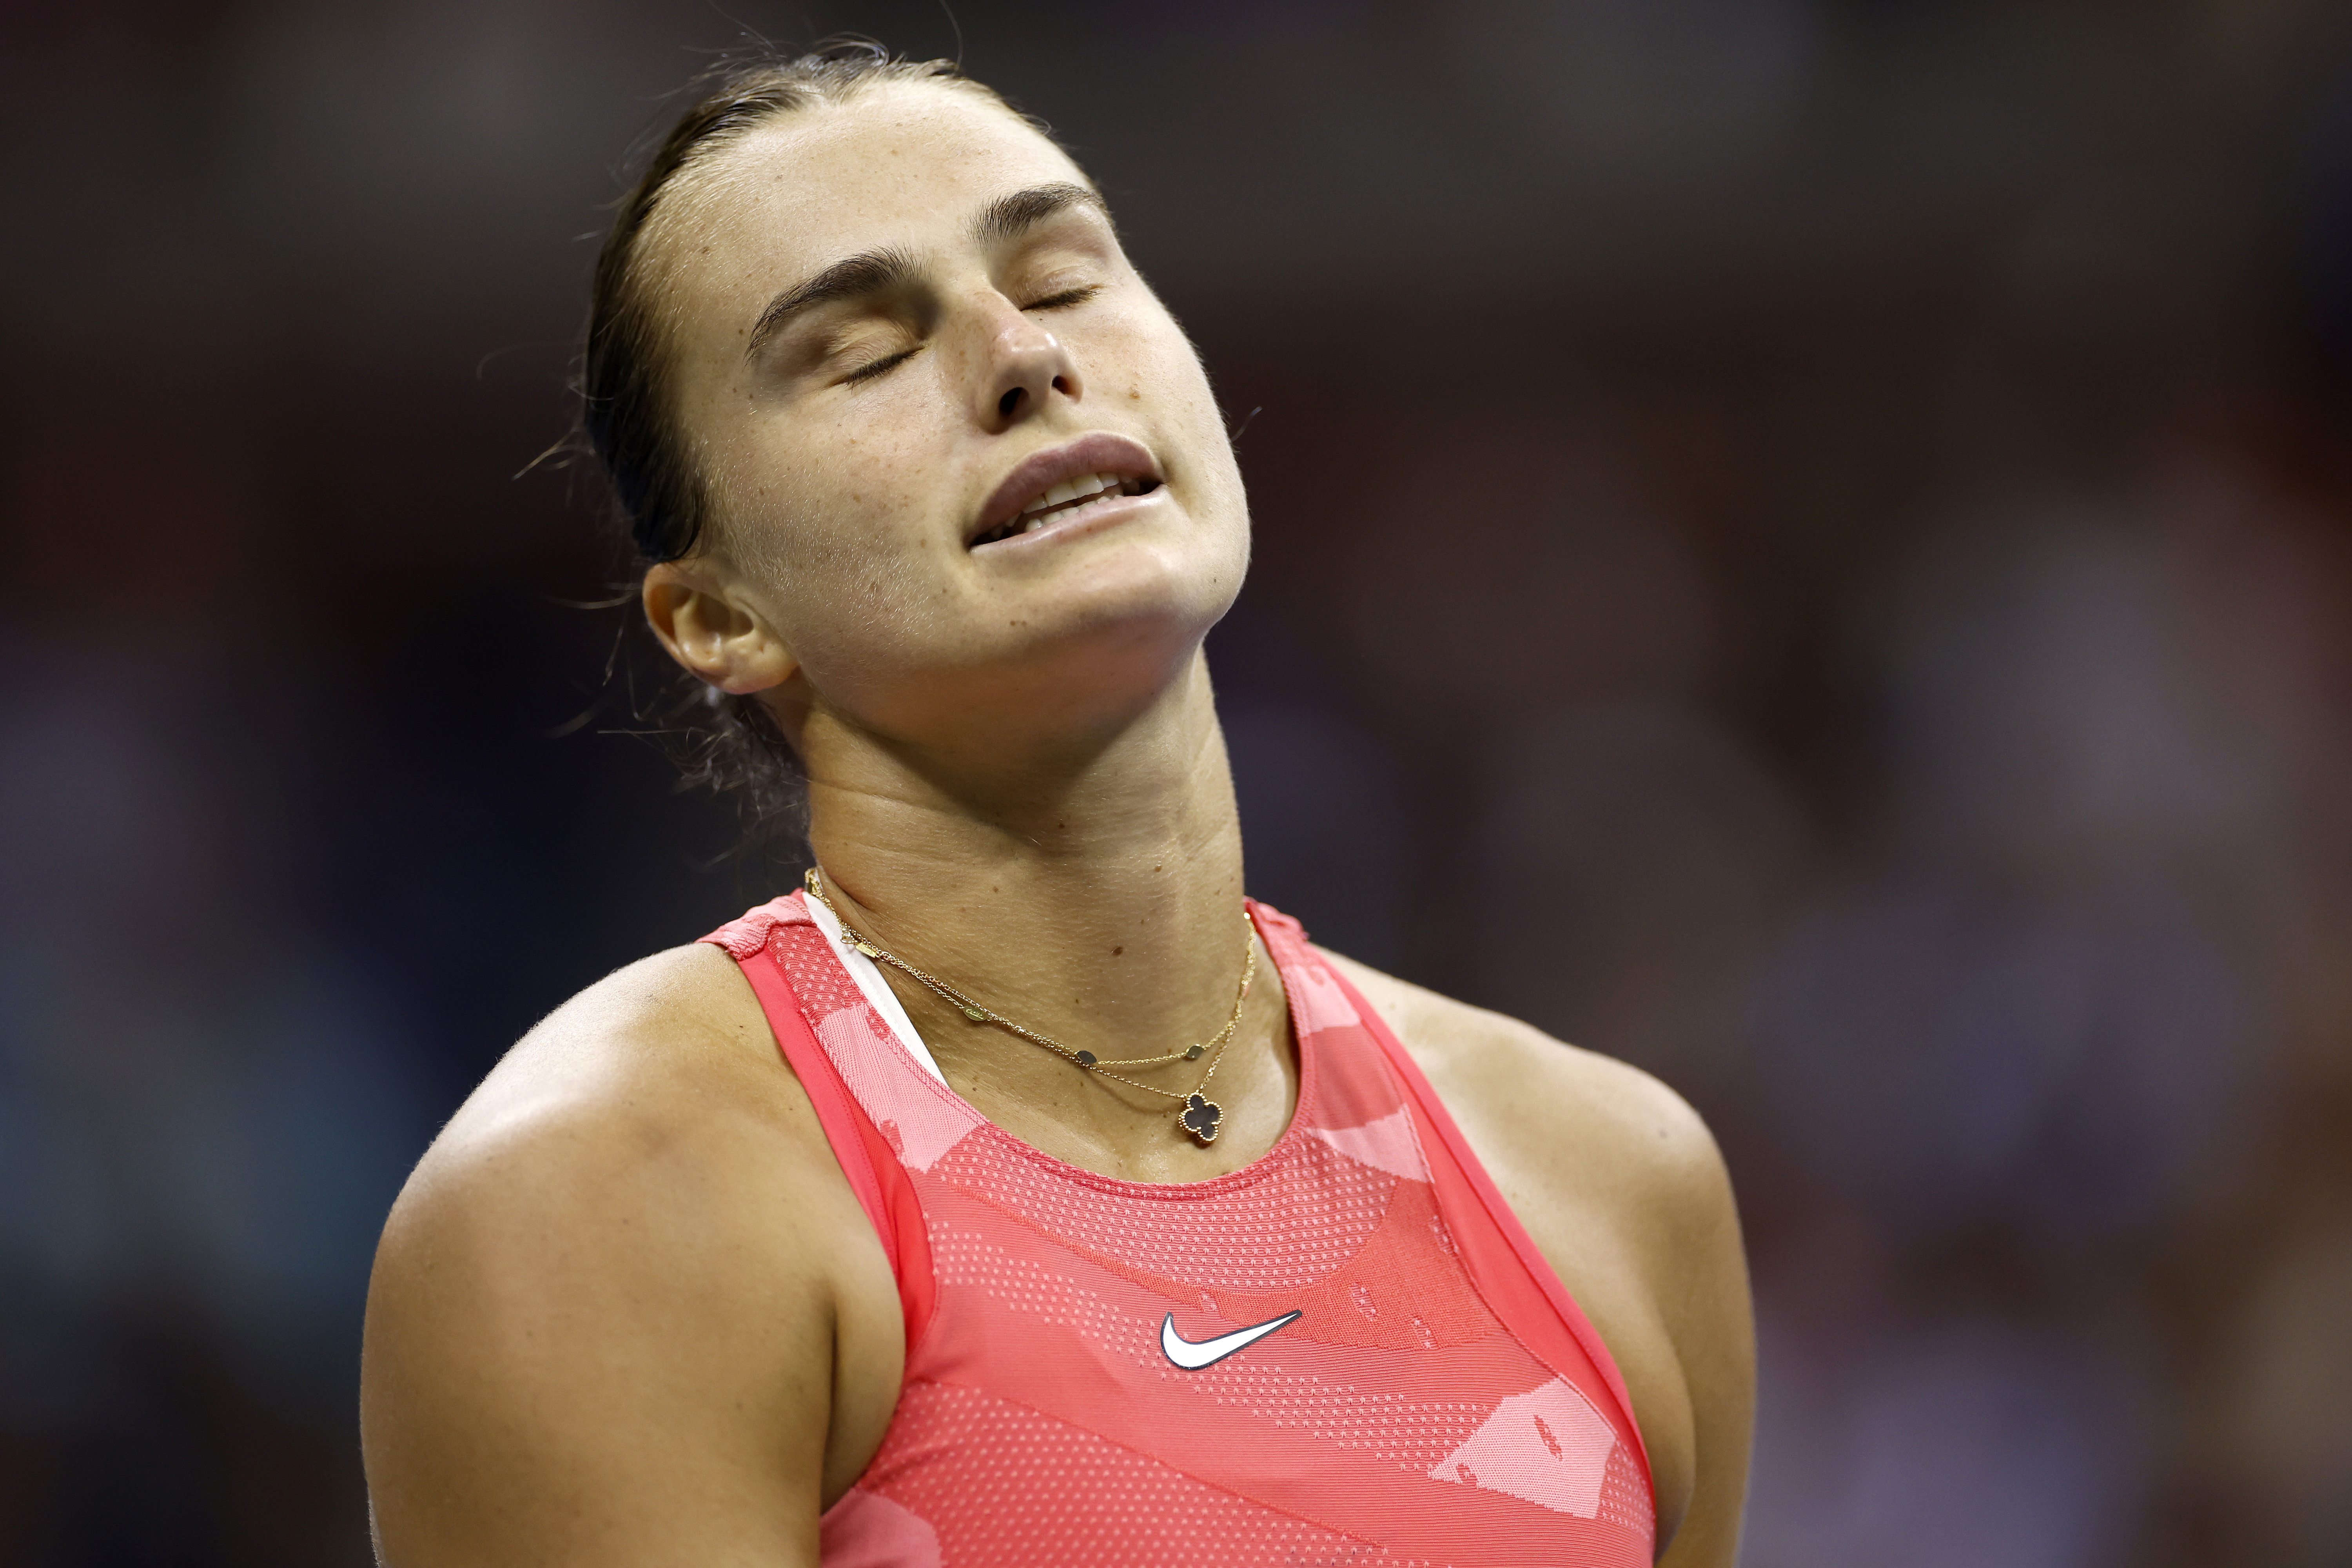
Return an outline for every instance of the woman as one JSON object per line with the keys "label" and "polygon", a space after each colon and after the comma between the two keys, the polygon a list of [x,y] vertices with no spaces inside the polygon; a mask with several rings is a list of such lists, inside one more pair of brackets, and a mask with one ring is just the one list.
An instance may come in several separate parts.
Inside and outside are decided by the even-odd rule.
{"label": "woman", "polygon": [[1291,921],[1244,900],[1242,845],[1202,643],[1238,591],[1249,548],[1244,489],[1203,371],[1187,340],[1123,255],[1099,194],[1052,141],[953,69],[850,52],[734,68],[683,118],[624,207],[599,265],[587,362],[587,425],[646,557],[643,607],[664,647],[740,721],[804,770],[814,869],[806,889],[600,982],[541,1024],[491,1074],[426,1155],[387,1225],[370,1301],[362,1426],[381,1554],[395,1564],[1516,1563],[1727,1564],[1734,1560],[1748,1441],[1752,1354],[1738,1226],[1720,1160],[1689,1109],[1644,1075],[1310,947]]}

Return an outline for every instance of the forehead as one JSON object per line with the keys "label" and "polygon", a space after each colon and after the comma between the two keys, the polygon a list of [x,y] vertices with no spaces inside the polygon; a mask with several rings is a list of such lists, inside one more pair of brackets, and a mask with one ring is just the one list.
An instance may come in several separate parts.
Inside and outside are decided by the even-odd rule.
{"label": "forehead", "polygon": [[688,176],[660,242],[676,256],[681,274],[703,273],[703,285],[773,286],[779,274],[811,272],[847,255],[892,245],[924,252],[966,232],[971,217],[998,195],[1047,183],[1086,180],[1068,156],[1012,112],[979,94],[940,84],[894,82],[867,89],[839,103],[817,103],[774,117],[719,152]]}

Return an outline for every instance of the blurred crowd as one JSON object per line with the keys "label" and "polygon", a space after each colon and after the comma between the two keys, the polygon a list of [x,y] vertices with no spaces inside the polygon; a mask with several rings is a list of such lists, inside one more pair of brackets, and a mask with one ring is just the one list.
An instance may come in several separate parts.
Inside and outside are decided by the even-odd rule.
{"label": "blurred crowd", "polygon": [[1763,1354],[1751,1568],[2339,1568],[2352,1557],[2352,16],[2315,0],[1486,0],[1454,5],[737,6],[146,2],[15,6],[0,23],[0,108],[17,220],[0,255],[12,373],[1,384],[0,939],[0,1563],[93,1567],[368,1562],[353,1416],[359,1314],[376,1226],[431,1131],[511,1039],[577,986],[791,885],[794,845],[742,849],[729,805],[674,792],[647,650],[605,598],[624,574],[590,473],[531,460],[565,433],[564,376],[603,205],[667,90],[748,26],[793,42],[848,29],[967,66],[1053,122],[1112,196],[1133,252],[1199,341],[1236,427],[1258,536],[1251,585],[1212,646],[1258,891],[1337,949],[1648,1068],[1698,1105],[1726,1147],[1749,1231]]}

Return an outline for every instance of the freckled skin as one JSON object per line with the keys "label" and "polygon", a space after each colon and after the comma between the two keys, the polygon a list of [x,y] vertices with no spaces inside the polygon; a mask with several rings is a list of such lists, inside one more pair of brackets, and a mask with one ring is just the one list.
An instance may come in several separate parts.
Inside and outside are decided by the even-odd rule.
{"label": "freckled skin", "polygon": [[[682,325],[675,362],[681,421],[696,431],[726,524],[730,590],[782,644],[772,689],[793,723],[838,721],[927,742],[984,730],[997,746],[1128,721],[1161,690],[1228,605],[1246,564],[1248,527],[1242,486],[1204,372],[1180,330],[1125,258],[1107,221],[1089,209],[1066,214],[1023,247],[965,245],[939,215],[969,216],[975,190],[1006,191],[1085,177],[1061,153],[990,104],[932,89],[879,89],[842,109],[771,121],[731,151],[729,167],[778,172],[763,182],[726,181],[678,208],[686,223],[723,204],[725,220],[671,279]],[[982,502],[1019,455],[1105,428],[1139,439],[1162,465],[1168,502],[1150,524],[1044,571],[984,561],[961,548]],[[814,322],[747,363],[740,328],[779,286],[841,257],[890,245],[936,263],[930,288],[897,316]],[[849,386],[839,378],[861,361],[913,343],[919,352],[885,376]],[[1073,284],[1100,289],[1081,306],[1024,312],[1024,302]],[[995,412],[1006,386],[1040,383],[1015,418]],[[1097,379],[1129,386],[1122,407],[1092,395]],[[845,206],[832,194],[846,185],[861,198]],[[888,591],[845,592],[879,577]],[[820,166],[825,182],[794,177]]]}
{"label": "freckled skin", "polygon": [[[810,779],[810,839],[843,911],[865,931],[1033,1027],[1076,1042],[1201,1039],[1227,1016],[1241,960],[1242,839],[1202,643],[1242,582],[1251,523],[1224,426],[1193,350],[1093,208],[1077,205],[1013,238],[979,237],[972,220],[1000,196],[1084,177],[1062,153],[994,104],[939,85],[902,85],[768,121],[672,191],[647,237],[661,265],[677,419],[718,501],[718,535],[693,557],[647,573],[647,617],[681,665],[724,691],[760,694],[798,747]],[[381,1555],[396,1568],[814,1564],[818,1513],[848,1489],[883,1438],[902,1375],[903,1326],[889,1268],[746,984],[715,948],[660,952],[587,989],[525,1037],[451,1121],[400,1197],[378,1255],[363,1359],[362,1431]],[[1720,1159],[1687,1106],[1633,1069],[1339,959],[1411,1050],[1622,1368],[1654,1461],[1664,1563],[1719,1568],[1735,1561],[1752,1405],[1752,1346],[1737,1218]],[[1220,1136],[1207,1148],[1171,1133],[1167,1109],[966,1022],[923,987],[886,971],[954,1089],[1007,1131],[1061,1160],[1133,1181],[1203,1181],[1258,1160],[1288,1125],[1298,1072],[1279,984],[1253,987],[1219,1069]],[[1140,441],[1165,484],[1114,526],[1017,550],[967,549],[982,502],[1022,458],[1096,431]],[[751,327],[770,300],[844,258],[889,246],[915,259],[913,286],[797,320],[751,357]]]}

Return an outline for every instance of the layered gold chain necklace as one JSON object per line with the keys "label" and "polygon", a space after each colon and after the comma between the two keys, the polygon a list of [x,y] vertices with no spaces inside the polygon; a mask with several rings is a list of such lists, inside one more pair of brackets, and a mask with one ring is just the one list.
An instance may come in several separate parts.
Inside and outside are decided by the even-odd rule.
{"label": "layered gold chain necklace", "polygon": [[[1242,976],[1228,1020],[1214,1036],[1178,1051],[1154,1057],[1105,1060],[1091,1050],[1075,1047],[1015,1022],[875,943],[852,926],[825,893],[820,870],[812,866],[803,878],[807,892],[832,913],[842,930],[842,942],[867,958],[899,970],[953,1005],[973,1023],[992,1025],[1059,1055],[1081,1069],[1181,1103],[1175,1120],[1180,1130],[1205,1146],[1215,1140],[1223,1113],[1221,1106],[1204,1096],[1221,1061],[1223,1050],[1235,1032],[1255,976],[1255,929],[1244,909],[1245,939]],[[1201,1058],[1209,1056],[1209,1066],[1197,1088],[1188,1093],[1169,1090],[1126,1077],[1112,1068],[1134,1068]]]}

